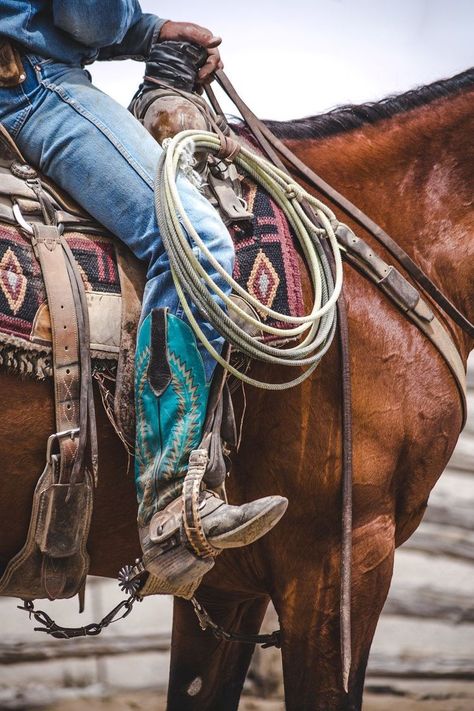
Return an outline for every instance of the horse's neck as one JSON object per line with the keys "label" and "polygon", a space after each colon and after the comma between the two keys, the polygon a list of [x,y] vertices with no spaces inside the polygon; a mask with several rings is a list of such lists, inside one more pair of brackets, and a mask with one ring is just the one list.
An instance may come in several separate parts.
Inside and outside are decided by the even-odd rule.
{"label": "horse's neck", "polygon": [[[424,106],[337,136],[308,143],[297,142],[292,145],[304,160],[380,225],[405,249],[468,318],[474,319],[474,220],[472,206],[474,159],[471,141],[474,117],[472,111],[473,91],[436,101]],[[455,337],[464,352],[468,352],[473,344],[458,332]]]}

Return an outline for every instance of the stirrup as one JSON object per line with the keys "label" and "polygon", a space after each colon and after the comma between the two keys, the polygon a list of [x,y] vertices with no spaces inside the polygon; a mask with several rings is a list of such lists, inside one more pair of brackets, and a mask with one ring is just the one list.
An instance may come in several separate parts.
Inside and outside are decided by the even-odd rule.
{"label": "stirrup", "polygon": [[126,566],[120,571],[119,582],[122,589],[128,593],[133,592],[140,596],[151,594],[171,594],[191,599],[203,577],[214,565],[214,559],[222,551],[210,545],[205,536],[199,510],[201,486],[208,461],[208,453],[205,448],[191,451],[188,470],[184,483],[181,497],[173,501],[163,510],[156,513],[148,525],[140,528],[139,533],[144,558],[137,560],[134,566]]}
{"label": "stirrup", "polygon": [[222,551],[210,544],[204,532],[200,512],[200,497],[202,481],[205,474],[209,458],[208,453],[206,449],[192,450],[189,460],[188,472],[184,481],[182,494],[183,514],[183,526],[187,541],[187,543],[199,558],[214,558]]}

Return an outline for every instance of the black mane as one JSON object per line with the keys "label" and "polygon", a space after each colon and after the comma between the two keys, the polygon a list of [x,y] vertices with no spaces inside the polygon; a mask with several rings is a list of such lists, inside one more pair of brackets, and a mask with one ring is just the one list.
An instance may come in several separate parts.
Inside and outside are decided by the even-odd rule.
{"label": "black mane", "polygon": [[359,105],[345,105],[336,108],[324,114],[288,121],[265,121],[266,125],[280,138],[300,139],[321,138],[358,128],[366,124],[374,124],[381,120],[428,104],[434,100],[452,95],[474,86],[474,67],[451,78],[432,83],[399,95],[393,95],[376,102],[371,102]]}

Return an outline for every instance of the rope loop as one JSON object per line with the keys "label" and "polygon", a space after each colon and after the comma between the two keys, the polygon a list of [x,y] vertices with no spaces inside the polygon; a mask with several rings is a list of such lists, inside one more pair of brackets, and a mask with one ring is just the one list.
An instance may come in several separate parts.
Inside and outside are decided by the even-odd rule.
{"label": "rope loop", "polygon": [[[336,303],[342,289],[342,260],[335,234],[333,212],[319,200],[308,193],[285,172],[236,141],[207,131],[187,130],[178,134],[164,144],[155,179],[155,208],[161,236],[170,261],[172,278],[185,315],[197,338],[214,359],[238,379],[264,389],[281,390],[298,385],[311,375],[330,346],[335,332],[336,320]],[[184,208],[177,187],[177,177],[183,170],[181,156],[196,151],[205,151],[235,162],[239,169],[262,187],[284,212],[298,242],[307,267],[313,294],[311,310],[301,317],[283,314],[262,303],[253,295],[249,293],[222,267],[195,229]],[[299,369],[297,376],[287,382],[271,383],[259,381],[238,370],[217,352],[202,330],[192,309],[191,303],[234,348],[250,359]],[[196,248],[233,292],[254,308],[245,310],[211,278],[196,256]],[[242,328],[239,323],[280,339],[287,339],[294,343],[281,349],[249,334],[250,328]],[[334,276],[321,242],[322,237],[327,239],[334,259]],[[281,329],[269,324],[269,318],[285,325]],[[303,202],[310,207],[314,218],[307,211]]]}

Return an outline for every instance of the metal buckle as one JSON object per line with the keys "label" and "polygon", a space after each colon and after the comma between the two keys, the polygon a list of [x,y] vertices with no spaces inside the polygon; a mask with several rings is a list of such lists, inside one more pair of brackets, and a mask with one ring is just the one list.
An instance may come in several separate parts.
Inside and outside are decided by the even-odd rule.
{"label": "metal buckle", "polygon": [[73,429],[67,430],[55,433],[49,436],[47,441],[46,458],[47,463],[53,465],[54,463],[53,458],[58,456],[52,453],[53,444],[61,439],[68,437],[71,439],[73,439],[80,434],[80,428],[75,428]]}
{"label": "metal buckle", "polygon": [[15,203],[12,209],[13,214],[18,224],[21,228],[25,232],[30,235],[34,235],[34,232],[32,226],[26,222],[21,212],[19,205]]}

